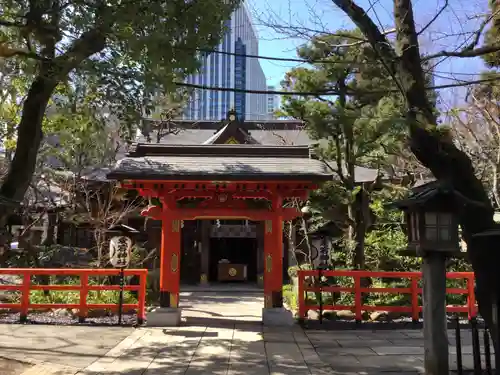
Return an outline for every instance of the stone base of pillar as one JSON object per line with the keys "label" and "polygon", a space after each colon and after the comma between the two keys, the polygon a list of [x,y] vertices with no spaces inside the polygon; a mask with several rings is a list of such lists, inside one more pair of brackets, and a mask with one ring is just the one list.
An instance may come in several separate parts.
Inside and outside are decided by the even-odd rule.
{"label": "stone base of pillar", "polygon": [[262,317],[263,325],[268,326],[290,326],[294,325],[295,321],[292,312],[282,307],[278,308],[263,308],[262,313]]}
{"label": "stone base of pillar", "polygon": [[181,308],[158,307],[147,313],[147,321],[146,325],[152,327],[162,327],[179,326],[181,322],[181,315],[182,311]]}

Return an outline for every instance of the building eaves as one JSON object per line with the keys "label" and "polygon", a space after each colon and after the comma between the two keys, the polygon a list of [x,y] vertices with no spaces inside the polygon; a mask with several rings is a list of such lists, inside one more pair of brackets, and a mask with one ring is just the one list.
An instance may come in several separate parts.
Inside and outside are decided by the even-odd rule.
{"label": "building eaves", "polygon": [[189,155],[191,156],[153,156],[129,157],[119,161],[113,171],[106,176],[110,179],[163,180],[213,180],[236,181],[279,180],[288,181],[324,181],[331,180],[332,176],[324,163],[315,159],[299,157],[233,156]]}

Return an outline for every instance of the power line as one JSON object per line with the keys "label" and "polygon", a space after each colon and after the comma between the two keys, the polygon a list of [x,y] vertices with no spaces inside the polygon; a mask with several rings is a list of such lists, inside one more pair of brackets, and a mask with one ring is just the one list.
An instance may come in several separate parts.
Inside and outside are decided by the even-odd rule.
{"label": "power line", "polygon": [[[323,90],[307,92],[299,91],[286,91],[264,90],[241,89],[235,88],[210,86],[193,84],[181,82],[173,82],[176,86],[196,89],[216,91],[255,94],[278,95],[316,96],[325,95],[330,95],[334,96],[339,94],[339,90]],[[494,78],[489,78],[457,83],[435,86],[426,87],[426,90],[436,90],[473,85],[490,82],[500,81],[500,77],[496,77]],[[366,91],[355,92],[351,91],[346,94],[348,95],[362,95],[392,93],[400,92],[400,90],[394,89],[390,90]]]}
{"label": "power line", "polygon": [[[173,47],[180,49],[209,53],[213,53],[238,57],[250,58],[254,58],[263,60],[287,62],[292,62],[310,64],[335,64],[339,65],[346,64],[369,65],[376,63],[377,62],[361,62],[352,60],[336,61],[327,60],[323,59],[317,60],[313,59],[285,58],[270,56],[248,54],[244,54],[232,52],[215,50],[194,48],[180,47]],[[456,79],[452,76],[456,75],[469,76],[478,75],[481,73],[457,73],[441,71],[434,71],[431,69],[425,73],[427,73],[442,79]],[[440,76],[437,73],[450,75],[450,77],[446,77]]]}
{"label": "power line", "polygon": [[[244,54],[233,52],[223,51],[217,50],[196,48],[180,47],[174,47],[172,48],[187,50],[209,53],[209,54],[213,53],[223,55],[229,55],[229,56],[254,58],[264,60],[287,62],[292,62],[312,64],[347,64],[370,65],[376,63],[376,61],[370,62],[361,62],[353,60],[335,61],[324,59],[314,59],[292,58],[284,58],[271,56],[259,55],[248,54]],[[435,71],[435,73],[447,74],[452,75],[476,75],[481,73],[465,73],[461,72],[457,73],[440,71]],[[435,74],[431,68],[429,71],[430,74]]]}
{"label": "power line", "polygon": [[226,55],[238,57],[253,58],[264,60],[276,61],[287,62],[293,62],[315,64],[313,63],[334,64],[369,64],[365,62],[358,62],[353,60],[339,61],[323,60],[325,59],[317,60],[312,60],[296,58],[284,58],[269,56],[258,55],[248,54],[244,54],[232,52],[216,50],[195,48],[179,47],[173,47],[177,49],[189,50],[207,53],[209,54],[213,53],[222,55]]}

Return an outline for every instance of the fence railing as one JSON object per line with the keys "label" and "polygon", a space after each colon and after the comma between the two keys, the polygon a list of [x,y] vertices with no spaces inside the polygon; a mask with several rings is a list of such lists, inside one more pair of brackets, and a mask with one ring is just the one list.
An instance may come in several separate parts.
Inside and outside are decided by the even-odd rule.
{"label": "fence railing", "polygon": [[[394,272],[360,271],[310,270],[298,270],[298,312],[301,319],[305,318],[308,310],[338,311],[343,310],[351,310],[355,315],[355,320],[359,322],[363,320],[363,312],[384,311],[410,314],[413,321],[418,321],[422,308],[418,297],[422,295],[422,288],[418,285],[422,276],[421,272]],[[470,272],[449,272],[446,279],[460,279],[465,280],[465,288],[447,288],[447,294],[466,295],[467,299],[465,305],[447,305],[447,312],[460,313],[467,313],[469,320],[477,315],[477,309],[474,288],[474,274]],[[363,303],[363,296],[372,293],[405,294],[411,295],[407,306],[381,305],[369,305]],[[354,304],[350,305],[332,304],[320,304],[317,300],[314,305],[307,298],[307,292],[318,292],[333,292],[352,293]],[[408,287],[363,287],[361,281],[366,278],[380,278],[403,279],[408,280]],[[316,282],[320,275],[324,277],[343,277],[352,278],[352,286],[320,285]]]}
{"label": "fence railing", "polygon": [[[118,310],[119,306],[117,299],[117,303],[87,303],[89,291],[120,291],[120,285],[95,285],[89,284],[89,277],[120,276],[120,270],[116,269],[44,269],[4,268],[0,268],[0,275],[15,275],[22,276],[22,282],[19,284],[10,284],[6,285],[0,284],[0,290],[15,291],[20,292],[19,303],[0,303],[0,309],[16,310],[20,312],[20,319],[22,322],[26,321],[30,310],[55,308],[72,309],[78,309],[79,322],[83,322],[86,318],[90,309],[97,309]],[[137,303],[131,304],[129,303],[122,306],[123,311],[137,310],[137,322],[141,325],[145,318],[146,309],[145,305],[147,278],[148,269],[125,269],[124,276],[139,276],[139,285],[124,285],[124,291],[137,291]],[[31,291],[37,290],[79,292],[79,303],[31,303],[30,296]],[[33,284],[32,276],[43,276],[77,276],[80,280],[80,284],[65,284],[49,285]]]}

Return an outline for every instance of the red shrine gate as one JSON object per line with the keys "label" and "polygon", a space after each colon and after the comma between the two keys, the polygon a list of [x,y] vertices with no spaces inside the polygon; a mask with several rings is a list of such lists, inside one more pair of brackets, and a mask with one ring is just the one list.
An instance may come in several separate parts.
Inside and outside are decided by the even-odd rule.
{"label": "red shrine gate", "polygon": [[317,188],[319,183],[332,178],[321,161],[311,158],[308,146],[289,146],[279,147],[244,145],[224,145],[180,146],[139,144],[120,162],[107,178],[121,180],[122,187],[137,190],[143,197],[156,198],[160,204],[148,206],[141,214],[162,222],[161,263],[160,277],[161,307],[178,309],[180,286],[181,233],[182,221],[202,219],[243,219],[265,222],[264,239],[264,281],[265,309],[282,308],[283,260],[283,223],[301,215],[300,211],[289,204],[292,199],[306,200],[309,191]]}

